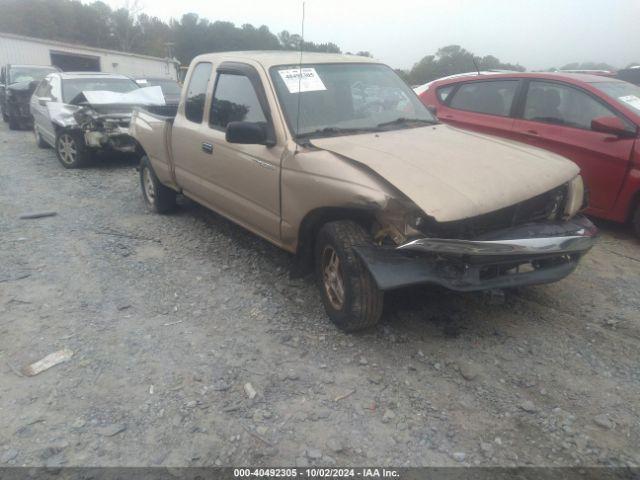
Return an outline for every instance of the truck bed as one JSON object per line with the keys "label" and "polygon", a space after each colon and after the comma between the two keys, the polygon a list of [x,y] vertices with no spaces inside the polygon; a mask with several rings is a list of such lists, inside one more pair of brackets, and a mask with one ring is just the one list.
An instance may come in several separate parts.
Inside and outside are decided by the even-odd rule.
{"label": "truck bed", "polygon": [[171,187],[178,188],[175,181],[171,145],[171,139],[172,127],[175,114],[171,116],[167,116],[152,112],[147,109],[137,108],[133,113],[129,129],[130,133],[139,143],[146,153],[160,182]]}

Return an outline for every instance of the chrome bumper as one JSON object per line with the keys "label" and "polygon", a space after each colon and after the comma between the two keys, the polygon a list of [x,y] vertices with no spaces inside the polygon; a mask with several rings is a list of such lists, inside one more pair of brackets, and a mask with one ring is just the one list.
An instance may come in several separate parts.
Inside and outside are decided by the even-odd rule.
{"label": "chrome bumper", "polygon": [[577,231],[574,235],[554,237],[524,238],[505,240],[488,240],[484,241],[452,239],[428,238],[417,239],[396,247],[399,250],[407,250],[432,253],[455,255],[469,255],[508,256],[537,255],[581,252],[590,249],[595,241],[596,233],[583,228]]}

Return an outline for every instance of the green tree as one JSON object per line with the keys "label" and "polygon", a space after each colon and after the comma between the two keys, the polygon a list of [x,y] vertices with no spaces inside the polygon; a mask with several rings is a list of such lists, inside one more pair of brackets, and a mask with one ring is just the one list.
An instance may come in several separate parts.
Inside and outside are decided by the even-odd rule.
{"label": "green tree", "polygon": [[602,62],[573,62],[560,67],[560,70],[604,70],[615,71],[616,68],[606,63]]}
{"label": "green tree", "polygon": [[188,64],[194,56],[204,53],[239,50],[298,50],[326,52],[340,52],[340,48],[333,43],[319,43],[303,41],[299,35],[286,32],[274,35],[265,24],[257,28],[249,23],[239,27],[230,22],[222,21],[212,22],[193,13],[187,13],[178,20],[172,20],[167,23],[157,18],[141,13],[137,0],[128,0],[123,8],[113,10],[101,0],[88,4],[82,3],[78,0],[0,0],[3,14],[0,18],[0,31],[35,37],[164,57],[167,53],[169,43],[174,55],[184,64]]}
{"label": "green tree", "polygon": [[414,65],[410,71],[406,74],[406,80],[411,84],[421,84],[450,75],[468,72],[476,70],[476,65],[481,70],[503,69],[507,70],[524,71],[524,67],[518,64],[514,64],[504,63],[494,56],[490,55],[482,57],[477,56],[458,45],[451,45],[440,48],[435,55],[427,55]]}

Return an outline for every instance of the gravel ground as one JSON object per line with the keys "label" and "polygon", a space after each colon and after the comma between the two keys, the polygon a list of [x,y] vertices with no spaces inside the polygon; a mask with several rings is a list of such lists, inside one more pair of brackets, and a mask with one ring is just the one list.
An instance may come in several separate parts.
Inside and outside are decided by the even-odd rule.
{"label": "gravel ground", "polygon": [[[213,213],[185,200],[176,213],[161,217],[145,211],[132,159],[104,158],[84,170],[63,170],[51,150],[38,150],[30,132],[9,132],[4,123],[0,132],[0,465],[134,466],[287,465],[617,465],[640,464],[640,300],[640,246],[623,227],[604,226],[601,241],[572,276],[559,283],[513,291],[499,305],[480,295],[456,294],[428,287],[389,294],[383,322],[376,330],[354,335],[342,334],[327,321],[312,279],[289,280],[290,256]],[[75,352],[70,360],[35,376],[22,376],[23,367],[65,347]],[[53,209],[58,216],[21,220],[20,213]]]}

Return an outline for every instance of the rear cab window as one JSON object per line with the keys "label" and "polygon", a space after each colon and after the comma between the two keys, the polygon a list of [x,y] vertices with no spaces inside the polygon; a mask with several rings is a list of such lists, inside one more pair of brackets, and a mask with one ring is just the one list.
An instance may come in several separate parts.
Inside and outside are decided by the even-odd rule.
{"label": "rear cab window", "polygon": [[196,123],[202,123],[203,119],[208,84],[212,71],[212,63],[204,62],[196,65],[191,76],[188,87],[185,100],[185,117],[190,121]]}
{"label": "rear cab window", "polygon": [[519,84],[519,80],[516,79],[512,80],[495,80],[482,82],[478,81],[474,82],[462,83],[449,102],[449,107],[455,109],[485,114],[507,117],[510,115],[511,107]]}

